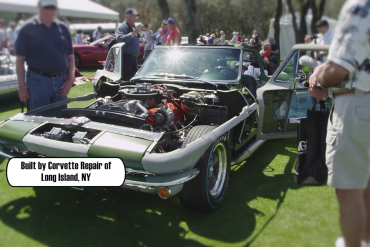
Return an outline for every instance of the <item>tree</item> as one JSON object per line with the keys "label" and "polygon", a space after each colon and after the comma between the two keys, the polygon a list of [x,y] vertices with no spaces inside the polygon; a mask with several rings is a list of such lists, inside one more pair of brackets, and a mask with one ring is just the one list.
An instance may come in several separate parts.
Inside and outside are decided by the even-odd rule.
{"label": "tree", "polygon": [[306,16],[310,6],[311,2],[311,0],[307,0],[306,2],[303,0],[298,0],[298,3],[300,11],[300,27],[298,28],[295,12],[291,0],[287,0],[287,3],[289,11],[292,16],[292,24],[295,34],[295,39],[296,43],[304,43],[304,38],[307,33],[307,31]]}
{"label": "tree", "polygon": [[[274,39],[275,43],[279,48],[280,46],[280,18],[282,14],[282,0],[277,0],[277,7],[274,18]],[[280,61],[280,52],[278,55],[278,61]]]}
{"label": "tree", "polygon": [[169,6],[167,2],[167,0],[158,0],[158,5],[162,13],[162,18],[163,20],[167,20],[168,19],[170,15],[170,11]]}
{"label": "tree", "polygon": [[315,0],[311,0],[310,6],[312,10],[312,18],[313,16],[311,23],[311,31],[312,33],[316,33],[317,31],[315,25],[318,20],[320,20],[323,15],[324,8],[326,1],[327,0],[320,0],[319,7],[319,9],[317,9],[316,2]]}
{"label": "tree", "polygon": [[197,44],[197,39],[196,20],[196,4],[195,0],[184,0],[184,2],[187,6],[186,25],[186,32],[188,35],[188,43],[191,44]]}

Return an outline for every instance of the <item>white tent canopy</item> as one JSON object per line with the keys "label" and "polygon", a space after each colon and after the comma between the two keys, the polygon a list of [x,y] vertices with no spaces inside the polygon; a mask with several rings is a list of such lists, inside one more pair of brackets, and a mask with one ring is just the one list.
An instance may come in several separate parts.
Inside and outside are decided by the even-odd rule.
{"label": "white tent canopy", "polygon": [[[291,14],[286,14],[280,17],[280,45],[279,49],[280,53],[280,59],[283,60],[288,54],[291,50],[295,43],[295,35],[292,23],[292,18]],[[322,16],[322,20],[327,20],[329,24],[330,30],[334,32],[337,22],[337,20],[331,18],[326,16]],[[306,16],[306,20],[308,35],[311,35],[311,29],[312,13],[313,12],[309,11]],[[270,25],[268,37],[274,37],[274,18],[270,20]],[[299,12],[296,12],[296,17],[298,28],[300,24],[300,16]]]}
{"label": "white tent canopy", "polygon": [[[83,18],[96,19],[109,20],[119,22],[119,13],[92,1],[88,0],[58,0],[59,16],[77,18]],[[34,14],[38,13],[37,2],[38,4],[39,0],[0,0],[0,10],[3,11],[22,13],[29,13]]]}
{"label": "white tent canopy", "polygon": [[[98,26],[102,27],[102,30],[103,32],[111,30],[115,31],[117,27],[117,23],[70,23],[70,30],[76,30],[80,29],[84,32],[92,31],[96,30]],[[143,23],[140,22],[135,22],[135,26],[136,26]]]}

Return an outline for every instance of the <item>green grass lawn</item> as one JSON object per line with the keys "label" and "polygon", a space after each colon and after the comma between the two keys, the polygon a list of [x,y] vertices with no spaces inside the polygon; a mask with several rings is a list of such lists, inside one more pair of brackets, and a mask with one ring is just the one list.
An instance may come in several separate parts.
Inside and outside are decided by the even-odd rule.
{"label": "green grass lawn", "polygon": [[[302,187],[294,184],[292,170],[297,154],[296,139],[269,140],[245,162],[232,168],[229,187],[223,206],[211,214],[201,214],[184,209],[180,204],[177,196],[164,201],[157,196],[118,189],[105,190],[99,189],[89,189],[83,192],[67,188],[13,188],[9,186],[6,177],[7,159],[0,158],[0,246],[145,246],[295,246],[334,246],[334,241],[340,234],[338,219],[338,208],[334,193],[334,189],[326,186],[318,187]],[[16,100],[0,103],[0,121],[20,112],[20,103]],[[91,83],[73,87],[69,97],[86,94],[92,92]],[[92,71],[81,70],[82,75],[88,76]]]}

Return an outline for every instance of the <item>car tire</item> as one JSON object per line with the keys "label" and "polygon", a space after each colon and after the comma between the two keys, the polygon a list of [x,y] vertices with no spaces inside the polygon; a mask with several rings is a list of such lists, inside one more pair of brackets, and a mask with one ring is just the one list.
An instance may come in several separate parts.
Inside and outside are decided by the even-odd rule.
{"label": "car tire", "polygon": [[81,64],[81,60],[80,56],[76,53],[74,53],[75,61],[75,66],[76,68],[80,68]]}
{"label": "car tire", "polygon": [[[228,185],[231,163],[231,157],[230,144],[227,135],[225,134],[217,139],[206,151],[194,167],[199,169],[200,172],[197,177],[184,184],[183,190],[179,193],[179,198],[182,205],[187,208],[192,210],[204,212],[211,212],[219,208],[225,196]],[[185,147],[189,143],[208,133],[213,130],[217,126],[210,126],[200,125],[191,129],[183,143],[182,147]]]}

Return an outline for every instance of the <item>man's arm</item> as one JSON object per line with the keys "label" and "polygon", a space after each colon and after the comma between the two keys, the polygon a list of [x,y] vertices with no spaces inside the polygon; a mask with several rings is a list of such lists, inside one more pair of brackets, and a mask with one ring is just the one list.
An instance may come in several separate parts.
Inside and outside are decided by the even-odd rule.
{"label": "man's arm", "polygon": [[334,86],[344,80],[347,75],[348,75],[349,71],[343,67],[329,60],[328,59],[325,63],[315,68],[314,72],[309,79],[310,88],[309,89],[310,94],[315,98],[321,100],[325,100],[328,96],[328,89],[325,89],[318,87],[318,82],[322,86],[326,88]]}
{"label": "man's arm", "polygon": [[133,37],[137,35],[137,33],[141,31],[141,28],[138,26],[134,31],[127,34],[126,34],[124,29],[119,27],[116,31],[115,35],[118,42],[129,42]]}
{"label": "man's arm", "polygon": [[[277,44],[276,47],[277,49],[273,50],[275,51],[271,50],[270,49],[270,53],[275,54],[275,55],[279,54],[279,49],[277,47]],[[271,48],[272,48],[272,47],[271,46]]]}
{"label": "man's arm", "polygon": [[25,65],[24,67],[25,60],[25,56],[16,56],[16,70],[18,81],[18,93],[20,101],[25,102],[26,102],[26,100],[30,98],[29,96],[29,92],[26,85],[25,78]]}
{"label": "man's arm", "polygon": [[322,73],[320,73],[317,77],[318,82],[323,86],[327,88],[330,87],[334,86],[343,81],[348,74],[350,72],[343,67],[329,60],[327,62],[323,64],[323,68]]}
{"label": "man's arm", "polygon": [[67,81],[62,85],[60,90],[60,94],[62,97],[67,96],[71,89],[74,82],[75,64],[74,54],[70,54],[72,55],[68,55],[68,68]]}

